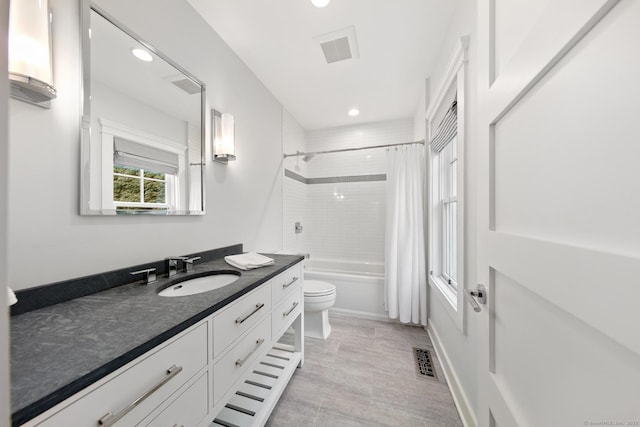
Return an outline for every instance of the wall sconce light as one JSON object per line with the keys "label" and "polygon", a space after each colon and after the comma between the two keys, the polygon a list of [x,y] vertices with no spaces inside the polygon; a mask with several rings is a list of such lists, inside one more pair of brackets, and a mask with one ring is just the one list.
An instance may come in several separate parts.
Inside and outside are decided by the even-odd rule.
{"label": "wall sconce light", "polygon": [[232,114],[223,114],[215,110],[212,110],[212,134],[213,160],[225,164],[236,159],[235,152],[235,140],[234,133],[235,133],[234,118]]}
{"label": "wall sconce light", "polygon": [[311,0],[311,3],[318,8],[323,8],[327,6],[330,2],[330,0]]}
{"label": "wall sconce light", "polygon": [[51,43],[51,13],[48,6],[49,0],[12,0],[10,6],[9,33],[8,39],[9,63],[9,79],[11,83],[11,97],[45,108],[50,108],[50,100],[56,98],[56,91],[53,85],[52,56]]}

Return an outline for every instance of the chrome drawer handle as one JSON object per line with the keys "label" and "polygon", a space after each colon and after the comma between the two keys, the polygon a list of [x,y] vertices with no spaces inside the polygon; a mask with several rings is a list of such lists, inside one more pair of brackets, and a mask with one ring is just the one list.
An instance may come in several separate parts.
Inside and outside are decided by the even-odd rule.
{"label": "chrome drawer handle", "polygon": [[263,303],[258,303],[257,305],[256,303],[255,309],[250,313],[244,317],[237,318],[235,321],[236,324],[241,324],[248,319],[262,308],[263,308],[265,304]]}
{"label": "chrome drawer handle", "polygon": [[245,356],[244,358],[235,360],[235,364],[237,366],[242,366],[251,356],[259,347],[264,341],[264,338],[260,338],[256,340],[256,347]]}
{"label": "chrome drawer handle", "polygon": [[299,304],[299,302],[294,302],[292,308],[288,311],[283,313],[283,317],[287,317]]}
{"label": "chrome drawer handle", "polygon": [[110,411],[98,420],[98,425],[106,427],[109,427],[113,425],[121,419],[165,384],[177,375],[183,370],[182,366],[173,365],[168,369],[166,371],[166,376],[147,391],[115,415],[113,415]]}
{"label": "chrome drawer handle", "polygon": [[293,279],[288,283],[282,285],[283,288],[286,288],[290,286],[298,280],[298,277],[293,277]]}

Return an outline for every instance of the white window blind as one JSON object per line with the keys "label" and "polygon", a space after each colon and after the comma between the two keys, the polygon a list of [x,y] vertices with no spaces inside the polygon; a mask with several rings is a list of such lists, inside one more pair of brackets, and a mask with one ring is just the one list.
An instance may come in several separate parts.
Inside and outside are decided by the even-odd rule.
{"label": "white window blind", "polygon": [[177,154],[151,147],[118,137],[114,137],[114,165],[145,170],[173,175],[177,175],[179,170],[179,158]]}
{"label": "white window blind", "polygon": [[445,147],[457,134],[457,100],[454,100],[434,133],[431,142],[431,149],[435,152],[441,152]]}

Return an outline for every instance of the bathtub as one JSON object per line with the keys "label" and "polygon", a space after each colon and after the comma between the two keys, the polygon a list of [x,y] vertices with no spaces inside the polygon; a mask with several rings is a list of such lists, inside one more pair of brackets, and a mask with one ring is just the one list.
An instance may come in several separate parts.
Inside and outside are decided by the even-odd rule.
{"label": "bathtub", "polygon": [[389,320],[387,314],[384,310],[384,263],[377,263],[324,259],[316,259],[312,258],[305,260],[304,271],[304,279],[309,280],[320,280],[332,283],[336,286],[336,302],[330,312],[380,320]]}

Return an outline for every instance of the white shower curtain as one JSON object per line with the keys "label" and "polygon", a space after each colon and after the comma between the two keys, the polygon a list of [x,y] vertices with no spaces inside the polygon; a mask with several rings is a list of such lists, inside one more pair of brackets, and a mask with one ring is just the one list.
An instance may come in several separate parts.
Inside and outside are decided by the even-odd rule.
{"label": "white shower curtain", "polygon": [[424,174],[425,162],[424,147],[420,143],[388,149],[387,155],[387,206],[385,244],[385,307],[391,319],[399,319],[402,323],[427,324],[427,302],[426,265],[424,239]]}

